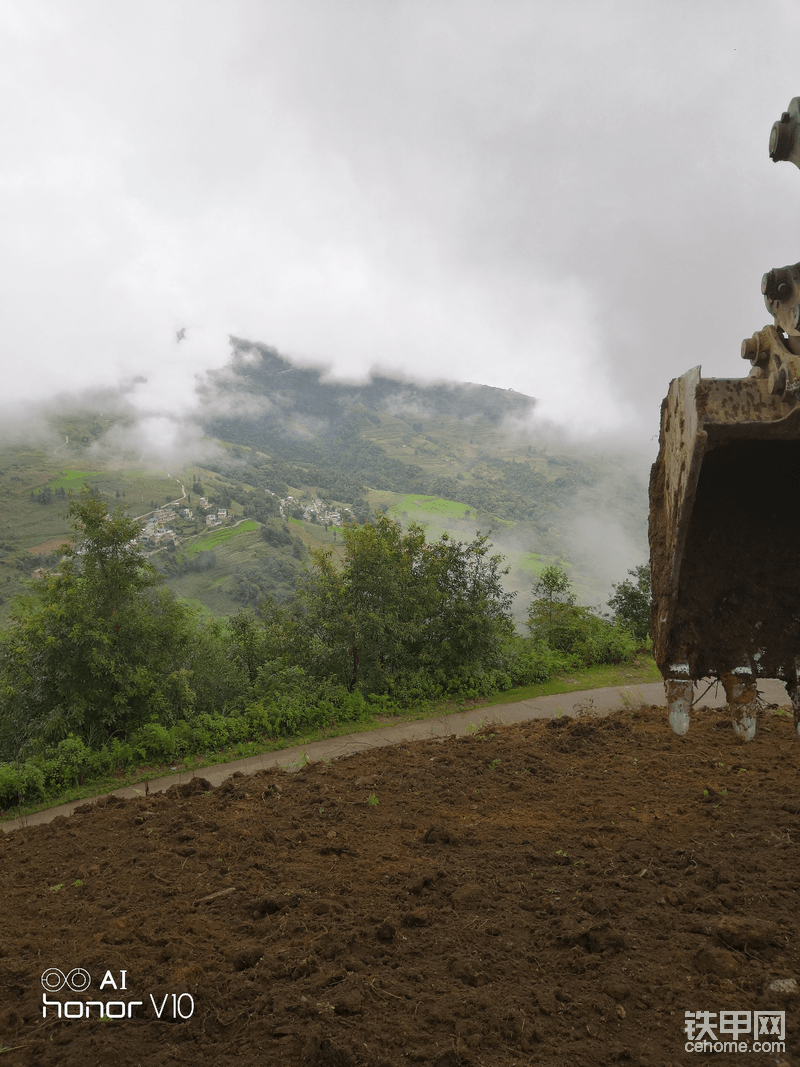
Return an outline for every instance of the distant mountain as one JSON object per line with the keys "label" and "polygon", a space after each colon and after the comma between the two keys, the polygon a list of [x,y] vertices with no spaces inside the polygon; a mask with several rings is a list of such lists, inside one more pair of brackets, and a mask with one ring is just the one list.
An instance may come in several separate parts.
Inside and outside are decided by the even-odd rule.
{"label": "distant mountain", "polygon": [[[178,503],[174,543],[158,548],[152,556],[177,594],[218,615],[257,605],[265,594],[289,597],[312,547],[338,550],[342,542],[336,518],[365,522],[379,509],[405,522],[422,521],[433,538],[445,530],[465,541],[486,530],[510,566],[509,585],[518,591],[517,614],[523,620],[535,577],[547,561],[563,560],[574,580],[580,601],[594,604],[607,598],[610,582],[623,580],[626,568],[646,560],[647,489],[643,473],[622,456],[560,446],[542,436],[534,419],[536,399],[513,391],[459,382],[420,383],[376,374],[360,384],[329,379],[322,369],[297,366],[270,347],[233,337],[230,362],[208,376],[200,389],[202,430],[218,442],[215,461],[188,462],[168,473],[143,464],[140,451],[120,452],[118,431],[130,432],[130,413],[118,418],[83,408],[80,415],[65,413],[56,426],[59,444],[7,453],[0,460],[0,617],[35,567],[54,565],[53,549],[67,533],[66,494],[85,483],[131,515],[144,515],[171,499]],[[207,498],[207,507],[228,510],[224,525],[207,529],[199,498]]]}

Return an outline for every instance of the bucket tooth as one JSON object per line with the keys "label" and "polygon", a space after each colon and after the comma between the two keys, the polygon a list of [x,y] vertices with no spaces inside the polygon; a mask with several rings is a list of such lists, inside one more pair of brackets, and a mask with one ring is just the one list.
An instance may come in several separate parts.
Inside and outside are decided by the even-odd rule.
{"label": "bucket tooth", "polygon": [[755,736],[757,721],[757,690],[754,677],[748,668],[739,668],[724,676],[722,680],[729,706],[733,714],[733,729],[739,739],[745,742],[751,741]]}
{"label": "bucket tooth", "polygon": [[669,710],[669,722],[674,733],[679,736],[683,736],[688,732],[690,724],[690,711],[692,703],[693,689],[692,680],[668,678],[665,682],[666,699]]}

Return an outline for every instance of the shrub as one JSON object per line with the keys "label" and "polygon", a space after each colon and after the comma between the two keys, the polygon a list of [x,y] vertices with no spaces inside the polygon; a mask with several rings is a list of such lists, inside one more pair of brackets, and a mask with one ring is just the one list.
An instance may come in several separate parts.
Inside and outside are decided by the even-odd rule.
{"label": "shrub", "polygon": [[508,647],[506,668],[514,686],[542,684],[560,670],[564,669],[569,665],[565,657],[554,650],[542,639],[528,638],[519,638]]}
{"label": "shrub", "polygon": [[159,723],[152,722],[143,725],[131,736],[130,740],[134,753],[144,762],[158,762],[170,760],[175,756],[175,741],[169,730]]}
{"label": "shrub", "polygon": [[26,761],[18,771],[18,787],[21,797],[27,801],[44,798],[45,794],[45,778],[42,770],[30,761]]}
{"label": "shrub", "polygon": [[0,807],[5,809],[17,804],[20,790],[17,771],[13,765],[9,764],[0,764]]}
{"label": "shrub", "polygon": [[50,760],[48,770],[55,780],[64,785],[75,785],[82,784],[84,777],[92,772],[92,753],[88,746],[75,734],[69,734],[56,745]]}

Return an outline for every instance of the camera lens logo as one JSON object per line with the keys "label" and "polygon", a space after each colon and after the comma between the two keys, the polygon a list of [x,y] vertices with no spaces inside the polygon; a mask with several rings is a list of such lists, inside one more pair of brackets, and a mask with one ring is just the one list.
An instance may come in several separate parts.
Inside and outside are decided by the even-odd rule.
{"label": "camera lens logo", "polygon": [[80,993],[86,990],[91,983],[91,977],[85,969],[78,967],[70,971],[65,978],[63,972],[56,968],[49,968],[41,975],[41,983],[44,989],[52,993],[61,990],[65,984],[73,992]]}

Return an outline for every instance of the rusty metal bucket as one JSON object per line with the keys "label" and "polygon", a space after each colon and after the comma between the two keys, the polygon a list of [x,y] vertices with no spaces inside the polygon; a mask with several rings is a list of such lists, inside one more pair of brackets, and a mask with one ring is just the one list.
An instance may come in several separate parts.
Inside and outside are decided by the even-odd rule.
{"label": "rusty metal bucket", "polygon": [[776,385],[764,374],[742,380],[702,378],[698,366],[672,382],[662,408],[659,456],[651,471],[649,528],[653,598],[652,625],[655,658],[664,678],[672,728],[681,735],[688,729],[694,681],[708,677],[721,680],[734,714],[734,728],[741,739],[750,740],[755,733],[758,677],[777,678],[787,683],[800,734],[798,675],[800,668],[800,568],[797,549],[800,530],[800,406],[796,392],[772,392]]}

